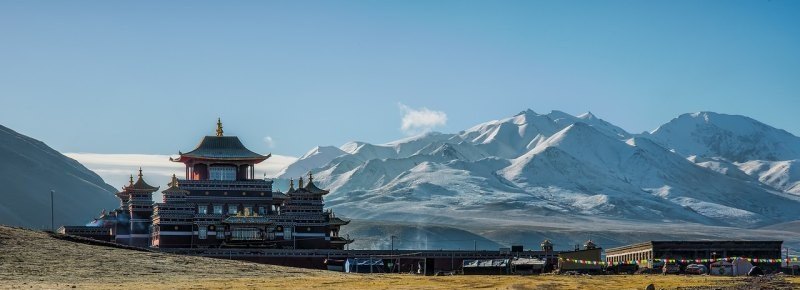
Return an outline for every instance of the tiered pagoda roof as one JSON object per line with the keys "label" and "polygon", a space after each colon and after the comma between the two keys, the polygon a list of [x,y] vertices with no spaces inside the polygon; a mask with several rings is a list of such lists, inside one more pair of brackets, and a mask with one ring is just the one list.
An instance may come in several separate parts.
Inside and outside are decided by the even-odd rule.
{"label": "tiered pagoda roof", "polygon": [[133,175],[131,175],[129,185],[123,187],[123,192],[129,192],[133,191],[142,192],[153,192],[157,191],[160,187],[155,187],[148,184],[144,181],[141,167],[139,170],[138,179],[135,183],[133,180]]}
{"label": "tiered pagoda roof", "polygon": [[218,118],[216,136],[205,136],[196,147],[192,151],[184,153],[179,153],[180,157],[176,159],[169,158],[172,161],[184,163],[193,159],[211,160],[232,161],[255,161],[255,163],[259,163],[272,156],[271,154],[263,155],[253,152],[245,147],[238,137],[234,136],[223,136],[223,131],[221,122]]}
{"label": "tiered pagoda roof", "polygon": [[316,186],[313,181],[313,176],[310,172],[307,180],[309,180],[307,185],[303,186],[303,180],[302,176],[299,180],[299,188],[294,189],[292,180],[290,183],[290,190],[286,193],[295,194],[308,193],[313,194],[317,194],[326,195],[330,191],[321,189]]}
{"label": "tiered pagoda roof", "polygon": [[342,226],[340,225],[345,225],[349,224],[350,221],[348,220],[344,220],[340,218],[334,216],[329,219],[329,223],[332,225],[337,225]]}
{"label": "tiered pagoda roof", "polygon": [[167,194],[178,195],[187,194],[190,192],[179,188],[179,185],[177,177],[174,173],[172,179],[172,181],[168,184],[170,187],[163,191],[162,192],[162,193]]}
{"label": "tiered pagoda roof", "polygon": [[329,224],[333,225],[337,225],[341,226],[342,225],[346,225],[350,223],[350,220],[346,220],[339,218],[334,214],[332,210],[328,209],[325,213],[327,216]]}

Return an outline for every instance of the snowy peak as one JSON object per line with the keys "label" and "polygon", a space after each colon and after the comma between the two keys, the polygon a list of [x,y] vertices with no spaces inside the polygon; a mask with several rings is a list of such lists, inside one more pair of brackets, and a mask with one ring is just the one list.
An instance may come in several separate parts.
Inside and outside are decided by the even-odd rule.
{"label": "snowy peak", "polygon": [[586,112],[578,116],[579,119],[586,120],[590,120],[597,119],[597,117],[595,115],[590,112]]}
{"label": "snowy peak", "polygon": [[308,152],[296,161],[279,172],[276,177],[279,178],[295,178],[306,174],[313,169],[324,166],[336,158],[348,154],[348,153],[334,146],[317,146]]}
{"label": "snowy peak", "polygon": [[552,135],[573,124],[581,122],[594,127],[599,131],[614,138],[623,139],[631,137],[626,131],[592,115],[582,114],[583,118],[574,116],[564,112],[555,110],[547,114],[538,114],[529,109],[509,118],[496,120],[480,124],[460,133],[461,138],[477,145],[490,154],[500,157],[512,159],[521,156]]}
{"label": "snowy peak", "polygon": [[778,129],[744,116],[721,114],[710,112],[698,112],[689,114],[684,114],[659,127],[646,136],[686,157],[693,155],[704,157],[722,157],[730,161],[741,162],[752,160],[768,160],[772,161],[796,159],[800,158],[800,139],[784,130]]}
{"label": "snowy peak", "polygon": [[312,149],[302,156],[300,159],[306,159],[310,158],[314,156],[323,155],[334,155],[337,157],[348,153],[334,146],[317,146]]}

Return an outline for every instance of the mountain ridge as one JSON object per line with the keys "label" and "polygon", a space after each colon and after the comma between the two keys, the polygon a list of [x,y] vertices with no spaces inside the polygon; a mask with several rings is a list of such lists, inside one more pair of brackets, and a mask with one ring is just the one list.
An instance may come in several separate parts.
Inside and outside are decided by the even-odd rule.
{"label": "mountain ridge", "polygon": [[[684,114],[652,131],[641,134],[632,134],[588,112],[575,117],[557,110],[543,115],[528,109],[513,116],[478,124],[456,134],[428,133],[378,145],[361,142],[349,142],[339,148],[346,153],[310,170],[319,182],[330,189],[329,205],[341,213],[359,218],[392,219],[392,215],[420,220],[441,218],[446,213],[454,218],[449,218],[455,226],[470,214],[487,214],[498,211],[523,219],[547,216],[593,216],[603,219],[666,223],[685,222],[705,225],[750,228],[794,220],[792,213],[800,205],[790,190],[800,187],[795,182],[796,170],[771,170],[775,164],[746,167],[739,157],[746,156],[777,158],[794,154],[793,147],[768,146],[752,136],[765,136],[779,140],[800,139],[783,130],[773,128],[747,117],[706,112]],[[677,138],[694,135],[680,130],[697,129],[706,135],[696,138]],[[767,148],[774,152],[759,155],[754,148]],[[739,124],[748,124],[748,128],[735,130]]]}
{"label": "mountain ridge", "polygon": [[118,202],[115,196],[115,188],[105,183],[102,178],[76,161],[52,149],[42,142],[0,125],[0,159],[0,182],[3,186],[2,196],[4,200],[0,205],[0,222],[5,224],[35,228],[43,228],[50,225],[50,190],[55,190],[54,200],[55,224],[82,224],[104,209],[117,207]]}

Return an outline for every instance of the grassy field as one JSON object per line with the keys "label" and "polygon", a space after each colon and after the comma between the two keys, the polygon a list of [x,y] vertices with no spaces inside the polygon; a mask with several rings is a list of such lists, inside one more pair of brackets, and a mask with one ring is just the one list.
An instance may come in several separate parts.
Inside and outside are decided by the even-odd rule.
{"label": "grassy field", "polygon": [[[370,275],[366,274],[347,274],[197,257],[191,257],[130,250],[70,242],[54,238],[46,233],[0,226],[0,288],[56,288],[102,289],[117,288],[142,289],[202,289],[206,288],[243,289],[281,288],[286,289],[452,289],[456,288],[469,289],[643,289],[652,282],[658,289],[675,289],[679,287],[722,288],[735,287],[748,290],[749,279],[702,276],[623,275],[617,276],[463,276],[429,277],[395,274]],[[800,289],[800,279],[788,278],[790,282]]]}

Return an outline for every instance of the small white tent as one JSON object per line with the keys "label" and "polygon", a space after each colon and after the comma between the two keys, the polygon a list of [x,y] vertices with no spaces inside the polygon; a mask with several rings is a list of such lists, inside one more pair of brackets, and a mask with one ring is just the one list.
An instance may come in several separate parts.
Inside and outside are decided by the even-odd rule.
{"label": "small white tent", "polygon": [[746,276],[750,270],[753,266],[751,263],[744,259],[738,258],[731,262],[725,261],[719,261],[712,263],[710,269],[712,269],[708,272],[712,275],[727,276]]}
{"label": "small white tent", "polygon": [[723,261],[718,261],[711,264],[709,273],[710,275],[723,276],[733,276],[733,265],[731,262]]}

